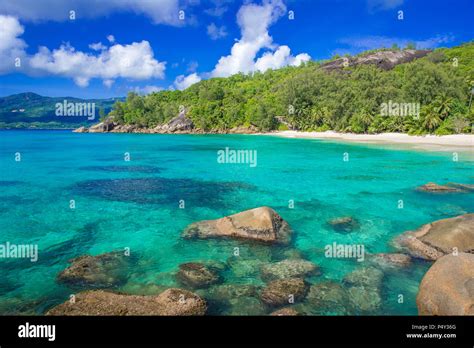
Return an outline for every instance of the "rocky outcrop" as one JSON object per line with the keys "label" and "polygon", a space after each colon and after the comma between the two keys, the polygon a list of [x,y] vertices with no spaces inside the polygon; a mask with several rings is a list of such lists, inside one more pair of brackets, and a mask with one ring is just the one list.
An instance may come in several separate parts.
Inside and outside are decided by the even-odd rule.
{"label": "rocky outcrop", "polygon": [[207,220],[194,223],[188,226],[183,233],[183,238],[217,238],[222,237],[258,241],[268,243],[276,243],[289,244],[292,231],[288,223],[284,220],[272,209],[268,207],[260,207],[215,220]]}
{"label": "rocky outcrop", "polygon": [[125,282],[127,278],[126,273],[129,265],[130,257],[123,254],[123,252],[112,252],[95,256],[85,255],[69,260],[71,265],[67,268],[58,274],[57,281],[75,287],[83,287],[106,288],[117,286]]}
{"label": "rocky outcrop", "polygon": [[73,131],[73,132],[78,133],[87,133],[88,131],[88,129],[86,127],[82,126],[74,130]]}
{"label": "rocky outcrop", "polygon": [[447,255],[442,257],[435,262],[427,272],[420,283],[419,290],[416,301],[418,309],[419,315],[474,315],[474,254],[460,253],[457,255]]}
{"label": "rocky outcrop", "polygon": [[431,51],[427,50],[384,50],[357,57],[346,57],[337,59],[321,65],[321,68],[327,71],[341,70],[347,67],[353,67],[353,66],[369,64],[374,65],[384,70],[389,70],[400,64],[409,62],[427,55]]}
{"label": "rocky outcrop", "polygon": [[351,232],[355,229],[359,227],[359,223],[354,218],[347,216],[348,217],[343,217],[335,218],[331,220],[328,222],[332,227],[335,231],[345,233]]}
{"label": "rocky outcrop", "polygon": [[173,118],[165,124],[155,127],[154,130],[155,133],[188,133],[194,129],[194,124],[190,119],[186,117],[186,110],[182,110],[179,115]]}
{"label": "rocky outcrop", "polygon": [[88,291],[82,292],[76,295],[74,301],[69,300],[49,310],[45,315],[76,316],[87,316],[91,315],[106,316],[147,315],[170,316],[188,316],[205,315],[207,308],[206,302],[196,294],[185,290],[172,288],[165,291],[157,296],[140,296],[119,294],[100,290]]}
{"label": "rocky outcrop", "polygon": [[418,229],[414,231],[408,231],[395,239],[394,244],[414,257],[421,258],[427,260],[436,260],[447,254],[451,253],[456,250],[460,252],[474,252],[474,214],[466,214],[457,217],[439,220],[422,226]]}
{"label": "rocky outcrop", "polygon": [[267,264],[262,266],[261,273],[261,278],[266,281],[288,278],[303,278],[307,276],[312,275],[320,274],[320,270],[318,266],[309,261],[304,260],[300,259],[289,259],[278,262]]}
{"label": "rocky outcrop", "polygon": [[427,183],[427,184],[417,187],[416,190],[421,192],[438,193],[444,193],[459,192],[463,192],[463,190],[459,188],[451,186],[443,185],[439,185],[435,183],[431,182]]}
{"label": "rocky outcrop", "polygon": [[281,279],[270,282],[261,292],[261,301],[270,306],[281,306],[287,304],[291,304],[303,300],[308,290],[308,286],[303,279],[297,278],[292,278],[288,279]]}
{"label": "rocky outcrop", "polygon": [[176,276],[179,282],[187,287],[193,288],[195,289],[208,287],[211,285],[219,282],[220,278],[217,270],[200,263],[191,262],[179,265],[179,270]]}

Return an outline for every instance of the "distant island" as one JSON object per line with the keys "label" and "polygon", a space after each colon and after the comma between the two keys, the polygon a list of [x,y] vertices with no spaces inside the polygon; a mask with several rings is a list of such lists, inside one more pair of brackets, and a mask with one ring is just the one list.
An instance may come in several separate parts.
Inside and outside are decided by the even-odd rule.
{"label": "distant island", "polygon": [[[4,97],[0,97],[0,129],[72,129],[82,126],[87,126],[97,122],[101,115],[103,116],[110,112],[114,103],[118,100],[123,100],[126,98],[94,99],[85,99],[70,97],[46,97],[31,92],[27,92]],[[86,116],[64,117],[58,117],[56,114],[56,104],[64,104],[65,100],[68,103],[87,103],[95,106],[97,116],[92,119]]]}

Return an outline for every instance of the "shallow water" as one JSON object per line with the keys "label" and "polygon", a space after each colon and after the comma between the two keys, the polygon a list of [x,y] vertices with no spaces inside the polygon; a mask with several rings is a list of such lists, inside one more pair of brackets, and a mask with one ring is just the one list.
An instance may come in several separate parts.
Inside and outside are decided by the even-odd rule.
{"label": "shallow water", "polygon": [[[388,148],[378,145],[362,145],[302,139],[288,139],[264,136],[226,135],[169,135],[77,134],[66,131],[0,131],[0,243],[39,244],[39,261],[0,259],[0,313],[34,312],[38,314],[67,299],[72,290],[56,282],[56,275],[68,265],[68,259],[85,254],[97,254],[127,248],[138,258],[127,283],[117,290],[138,293],[153,293],[155,285],[176,286],[174,274],[182,262],[211,260],[226,261],[232,257],[235,247],[239,247],[244,258],[266,262],[282,259],[277,248],[234,241],[211,240],[207,241],[183,240],[179,235],[190,222],[216,218],[259,206],[271,206],[294,228],[293,247],[321,267],[322,274],[308,279],[312,284],[331,279],[340,282],[346,274],[365,263],[352,260],[325,258],[324,246],[331,243],[362,244],[369,253],[394,251],[390,244],[393,237],[431,221],[474,211],[473,194],[434,195],[413,191],[418,186],[431,181],[442,184],[447,182],[474,183],[473,158],[469,153],[460,153],[458,162],[452,162],[452,154]],[[372,314],[392,314],[413,315],[417,314],[415,300],[418,284],[430,263],[416,261],[409,269],[385,273],[382,292],[383,306]],[[217,164],[217,151],[225,148],[257,150],[258,165],[253,168],[248,164]],[[258,273],[229,269],[222,274],[226,283],[264,285]],[[359,221],[361,227],[348,234],[335,232],[326,221],[339,216],[352,216]],[[246,313],[243,309],[212,305],[212,314]],[[129,162],[123,161],[126,151],[132,156]],[[21,162],[14,161],[16,152],[21,153]],[[342,161],[344,152],[349,153],[349,162]],[[77,206],[74,210],[69,207],[72,198]],[[404,201],[403,209],[398,208],[399,199]],[[184,200],[185,208],[179,209],[180,200]],[[294,208],[289,207],[289,200],[294,200]],[[398,303],[400,293],[404,298],[403,303]]]}

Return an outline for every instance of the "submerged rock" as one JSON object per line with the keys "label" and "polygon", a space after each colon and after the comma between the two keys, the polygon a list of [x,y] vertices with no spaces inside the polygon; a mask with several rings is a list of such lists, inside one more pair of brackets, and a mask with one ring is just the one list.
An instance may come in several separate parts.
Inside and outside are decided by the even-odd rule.
{"label": "submerged rock", "polygon": [[460,252],[474,252],[474,214],[466,214],[451,218],[439,220],[422,226],[418,229],[414,231],[408,231],[399,236],[394,240],[394,244],[401,249],[406,250],[411,256],[428,260],[436,260],[445,255],[451,253],[456,250]]}
{"label": "submerged rock", "polygon": [[220,277],[216,270],[201,263],[192,262],[179,265],[179,270],[176,276],[178,281],[184,285],[188,287],[195,288],[204,288],[216,283],[220,281]]}
{"label": "submerged rock", "polygon": [[363,286],[367,287],[378,288],[382,285],[383,275],[382,271],[374,267],[362,267],[353,271],[345,276],[343,280],[344,284],[352,286]]}
{"label": "submerged rock", "polygon": [[106,288],[120,285],[127,280],[127,273],[130,257],[123,254],[123,252],[111,252],[95,256],[85,255],[69,260],[71,265],[60,273],[57,278],[58,282],[64,283],[71,286],[84,287]]}
{"label": "submerged rock", "polygon": [[381,290],[383,278],[383,272],[375,267],[363,267],[355,270],[344,277],[343,282],[348,288],[348,296],[355,313],[360,313],[364,314],[376,312],[380,308],[382,301],[381,294]]}
{"label": "submerged rock", "polygon": [[311,312],[315,314],[332,315],[347,315],[351,313],[349,297],[346,289],[341,285],[335,282],[330,281],[311,285],[305,301],[311,306]]}
{"label": "submerged rock", "polygon": [[188,238],[209,238],[224,237],[258,241],[272,243],[281,243],[285,244],[289,243],[292,231],[288,223],[284,220],[272,209],[268,207],[259,207],[219,219],[202,221],[194,223],[188,226],[183,233],[183,237]]}
{"label": "submerged rock", "polygon": [[207,308],[206,302],[196,294],[185,290],[172,288],[165,291],[157,296],[143,296],[119,294],[100,290],[88,291],[82,292],[76,295],[75,301],[67,301],[49,310],[45,315],[72,315],[76,316],[81,315],[117,316],[134,315],[184,316],[205,315]]}
{"label": "submerged rock", "polygon": [[269,281],[277,279],[290,278],[303,278],[310,275],[320,274],[320,270],[318,266],[313,263],[312,262],[300,259],[288,259],[279,262],[267,264],[262,267],[261,272],[261,278],[266,281]]}
{"label": "submerged rock", "polygon": [[460,253],[456,256],[451,254],[444,256],[439,259],[432,265],[423,278],[420,284],[418,294],[416,299],[419,315],[474,315],[474,254]]}
{"label": "submerged rock", "polygon": [[289,279],[283,279],[275,280],[269,283],[262,291],[261,296],[261,300],[266,304],[270,306],[279,306],[296,302],[303,300],[306,294],[308,289],[307,285],[303,279],[295,278]]}
{"label": "submerged rock", "polygon": [[298,311],[293,308],[289,307],[286,307],[275,311],[270,314],[272,316],[299,316],[300,314]]}
{"label": "submerged rock", "polygon": [[211,287],[208,291],[206,297],[215,301],[224,302],[228,302],[240,297],[254,297],[258,296],[258,287],[254,285],[244,284],[224,284]]}
{"label": "submerged rock", "polygon": [[266,263],[258,259],[246,259],[239,257],[231,257],[227,262],[231,271],[233,275],[239,278],[244,278],[253,277],[257,276],[260,272],[261,267]]}
{"label": "submerged rock", "polygon": [[378,289],[374,288],[359,286],[353,286],[348,289],[349,298],[357,313],[366,314],[375,312],[380,308],[382,301],[380,292]]}
{"label": "submerged rock", "polygon": [[341,217],[333,219],[328,222],[332,227],[335,231],[340,232],[348,233],[359,227],[359,223],[353,218],[348,216],[346,217]]}
{"label": "submerged rock", "polygon": [[439,185],[435,183],[431,182],[428,183],[419,187],[415,190],[423,192],[440,193],[460,192],[464,191],[460,189],[455,187],[443,185]]}
{"label": "submerged rock", "polygon": [[237,316],[260,316],[266,314],[267,311],[265,307],[260,301],[259,299],[251,296],[240,296],[229,301],[230,307],[227,313],[228,315]]}
{"label": "submerged rock", "polygon": [[470,184],[454,183],[449,183],[446,185],[465,191],[474,191],[474,184]]}
{"label": "submerged rock", "polygon": [[411,264],[411,257],[405,254],[399,253],[381,253],[377,254],[369,255],[370,262],[382,269],[396,269],[409,267]]}

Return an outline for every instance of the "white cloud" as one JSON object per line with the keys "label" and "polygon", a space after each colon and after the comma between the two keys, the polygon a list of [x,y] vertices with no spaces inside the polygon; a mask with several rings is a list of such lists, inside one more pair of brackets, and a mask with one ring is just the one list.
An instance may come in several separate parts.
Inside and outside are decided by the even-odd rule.
{"label": "white cloud", "polygon": [[0,73],[8,72],[15,69],[15,60],[19,57],[21,65],[25,63],[25,49],[27,45],[23,40],[18,38],[24,33],[24,29],[17,19],[11,16],[0,15]]}
{"label": "white cloud", "polygon": [[193,73],[187,76],[183,75],[181,75],[177,76],[174,82],[174,87],[179,90],[183,90],[196,83],[201,81],[200,77],[197,73]]}
{"label": "white cloud", "polygon": [[95,18],[117,12],[132,12],[148,16],[156,24],[166,24],[178,26],[183,25],[184,21],[179,20],[179,10],[185,8],[189,5],[193,5],[196,1],[186,0],[121,0],[43,0],[39,1],[23,0],[2,0],[0,3],[0,13],[9,14],[18,17],[23,20],[34,21],[52,20],[57,21],[64,21],[69,20],[69,12],[72,10],[76,12],[76,18],[86,17],[87,18]]}
{"label": "white cloud", "polygon": [[[221,57],[210,76],[219,77],[223,77],[235,74],[240,72],[247,73],[257,70],[264,71],[270,68],[275,69],[289,64],[293,65],[300,64],[304,61],[309,60],[309,55],[305,54],[294,57],[290,55],[290,50],[288,46],[279,46],[273,43],[273,40],[268,31],[270,26],[278,20],[286,11],[286,7],[281,0],[264,0],[261,5],[250,3],[242,6],[239,10],[237,16],[237,22],[241,30],[242,37],[232,46],[230,55]],[[274,51],[274,53],[268,52],[256,60],[258,53],[263,49],[268,49]]]}
{"label": "white cloud", "polygon": [[112,36],[111,34],[107,36],[107,40],[111,43],[114,43],[115,42],[115,38],[113,34]]}
{"label": "white cloud", "polygon": [[109,80],[105,85],[111,85],[110,81],[120,77],[134,79],[136,80],[154,78],[164,78],[165,62],[160,62],[154,59],[152,50],[147,40],[126,45],[115,44],[107,49],[103,50],[97,55],[76,51],[71,45],[63,45],[58,49],[51,51],[45,47],[40,47],[39,52],[30,58],[30,67],[38,71],[43,71],[54,75],[73,78],[76,84],[85,88],[89,83],[90,79],[98,78]]}
{"label": "white cloud", "polygon": [[96,42],[98,43],[89,44],[89,48],[93,49],[91,50],[99,51],[107,49],[107,46],[104,45],[100,42]]}
{"label": "white cloud", "polygon": [[367,0],[367,4],[369,9],[369,11],[374,12],[374,11],[387,10],[395,8],[402,5],[404,2],[404,0]]}
{"label": "white cloud", "polygon": [[136,93],[144,95],[150,94],[150,93],[162,91],[163,89],[162,87],[151,85],[147,85],[143,87],[134,87],[133,89]]}
{"label": "white cloud", "polygon": [[214,6],[208,9],[204,10],[205,13],[211,16],[216,17],[221,17],[228,11],[228,7],[227,4],[232,2],[234,0],[211,0]]}
{"label": "white cloud", "polygon": [[292,66],[298,66],[305,62],[310,61],[310,57],[307,53],[300,54],[295,57],[291,55],[291,51],[289,47],[285,45],[278,48],[274,53],[268,52],[258,59],[255,64],[255,68],[260,71],[265,71],[269,69],[277,69],[283,66],[291,65]]}
{"label": "white cloud", "polygon": [[211,24],[207,26],[207,33],[209,37],[213,40],[218,40],[218,39],[226,37],[227,35],[226,27],[224,26],[219,27],[215,25],[217,24],[211,23]]}
{"label": "white cloud", "polygon": [[[381,36],[374,36],[356,37],[346,38],[339,40],[340,43],[348,45],[350,48],[346,51],[355,53],[361,50],[368,50],[382,48],[391,48],[394,44],[401,48],[405,47],[410,43],[414,43],[417,49],[424,49],[435,48],[443,44],[451,42],[455,39],[453,35],[438,35],[433,37],[421,40],[415,40],[406,38],[402,38]],[[340,51],[342,52],[346,49],[342,49]]]}

